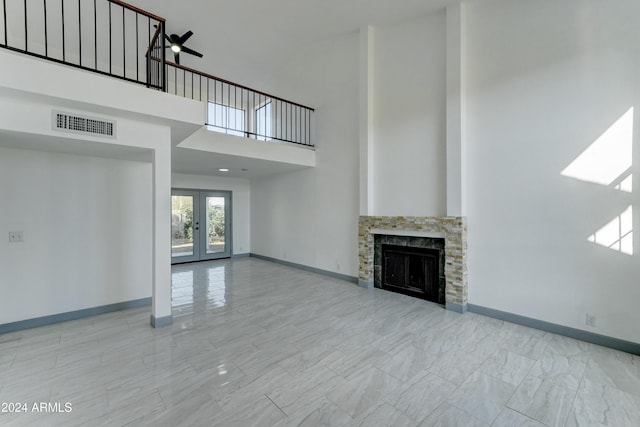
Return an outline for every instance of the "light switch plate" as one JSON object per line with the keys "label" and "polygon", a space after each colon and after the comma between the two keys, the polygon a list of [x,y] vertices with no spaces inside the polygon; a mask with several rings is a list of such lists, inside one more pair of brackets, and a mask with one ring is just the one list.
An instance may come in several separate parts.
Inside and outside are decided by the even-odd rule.
{"label": "light switch plate", "polygon": [[9,232],[9,242],[13,243],[18,242],[23,242],[24,240],[23,231],[12,231],[14,232]]}

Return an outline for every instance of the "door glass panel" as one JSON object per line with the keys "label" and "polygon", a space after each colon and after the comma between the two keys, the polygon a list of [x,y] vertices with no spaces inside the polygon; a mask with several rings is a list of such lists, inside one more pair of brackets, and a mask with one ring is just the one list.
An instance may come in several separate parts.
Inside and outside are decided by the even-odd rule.
{"label": "door glass panel", "polygon": [[194,255],[194,241],[193,224],[194,202],[194,197],[190,196],[172,195],[172,257],[177,257],[190,256]]}
{"label": "door glass panel", "polygon": [[206,249],[206,254],[220,253],[225,252],[226,248],[225,239],[225,227],[226,223],[225,218],[225,197],[206,197],[206,215],[207,219],[206,224],[206,236],[207,240]]}

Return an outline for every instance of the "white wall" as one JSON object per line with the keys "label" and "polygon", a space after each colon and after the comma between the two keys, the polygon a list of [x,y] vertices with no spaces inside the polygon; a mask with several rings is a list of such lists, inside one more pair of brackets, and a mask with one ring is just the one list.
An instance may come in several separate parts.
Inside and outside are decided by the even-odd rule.
{"label": "white wall", "polygon": [[[468,145],[469,209],[469,302],[475,304],[640,343],[640,281],[640,249],[636,232],[632,256],[588,242],[588,237],[615,218],[631,204],[635,207],[634,226],[639,223],[640,204],[638,172],[638,108],[640,104],[640,28],[637,24],[640,6],[636,0],[576,0],[554,1],[499,0],[467,4]],[[636,107],[635,130],[633,140],[634,193],[613,189],[616,184],[602,185],[561,175],[562,171],[631,107]],[[606,167],[606,159],[617,142],[610,142],[594,164],[585,169],[586,176]],[[597,316],[597,327],[587,327],[584,322],[587,313]],[[631,160],[630,154],[623,154],[622,161]]]}
{"label": "white wall", "polygon": [[315,108],[315,123],[316,167],[296,172],[280,174],[251,182],[251,249],[254,253],[352,276],[357,276],[358,166],[358,68],[359,46],[357,34],[351,34],[307,47],[283,66],[266,90],[292,100]]}
{"label": "white wall", "polygon": [[[151,296],[151,195],[151,163],[146,163],[16,149],[0,148],[0,198],[2,205],[0,216],[0,262],[2,298],[0,298],[0,324],[142,298]],[[24,243],[8,243],[9,231],[24,231]]]}
{"label": "white wall", "polygon": [[250,239],[250,183],[248,179],[218,177],[199,175],[177,174],[172,174],[172,188],[204,190],[220,190],[232,192],[232,247],[234,255],[247,254],[251,252]]}
{"label": "white wall", "polygon": [[[171,138],[183,137],[200,128],[201,108],[199,103],[164,94],[131,84],[6,51],[1,53],[4,73],[0,73],[0,146],[12,148],[30,148],[51,152],[82,154],[84,158],[105,157],[151,162],[146,164],[148,173],[132,177],[128,185],[135,189],[144,184],[145,189],[135,193],[150,203],[147,211],[136,224],[147,228],[148,238],[130,245],[134,250],[122,252],[107,239],[96,239],[93,251],[99,255],[92,265],[96,271],[120,269],[122,277],[109,273],[106,281],[96,282],[95,293],[82,294],[88,276],[80,266],[76,275],[73,270],[66,276],[54,275],[46,285],[51,285],[49,292],[63,291],[68,297],[62,302],[52,298],[44,305],[34,305],[24,297],[32,288],[39,289],[41,277],[26,275],[18,284],[26,293],[2,303],[13,305],[7,312],[11,317],[0,321],[14,321],[131,300],[139,297],[137,285],[145,288],[143,298],[153,294],[152,314],[157,320],[171,315],[170,290],[170,162]],[[61,110],[117,121],[117,138],[105,138],[63,133],[52,130],[52,110]],[[92,183],[91,169],[79,169],[69,166],[76,180]],[[34,261],[29,253],[17,253],[19,260],[12,268],[21,269]],[[108,199],[126,213],[128,200],[126,195],[121,199],[114,196]],[[62,224],[58,234],[73,235],[73,224]],[[47,241],[44,247],[48,253],[58,251],[57,242]],[[15,206],[20,215],[28,216],[29,204]],[[114,188],[105,183],[103,187],[97,185],[96,192]],[[119,250],[118,255],[99,257],[104,253],[112,253]],[[49,182],[48,176],[42,174],[40,182]],[[127,265],[131,262],[137,266],[132,271]],[[135,283],[135,290],[130,292],[129,283]],[[71,244],[79,244],[75,236]],[[111,233],[102,229],[102,236]],[[50,181],[55,183],[55,171]],[[111,282],[115,276],[120,283]],[[144,270],[146,279],[139,276]],[[169,117],[176,121],[163,120]]]}
{"label": "white wall", "polygon": [[374,121],[373,128],[374,150],[374,215],[413,215],[417,216],[446,215],[446,18],[443,12],[395,25],[375,27],[373,48],[374,55],[373,85]]}

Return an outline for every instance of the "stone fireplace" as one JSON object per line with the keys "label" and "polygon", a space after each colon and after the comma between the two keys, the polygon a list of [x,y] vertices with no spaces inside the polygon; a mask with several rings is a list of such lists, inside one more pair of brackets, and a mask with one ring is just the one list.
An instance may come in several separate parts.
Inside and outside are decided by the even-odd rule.
{"label": "stone fireplace", "polygon": [[465,312],[467,304],[467,226],[465,217],[389,217],[361,216],[359,220],[359,283],[362,287],[373,288],[378,274],[383,274],[376,268],[375,249],[377,244],[381,250],[382,241],[396,246],[423,247],[437,246],[440,238],[444,243],[444,302],[447,309],[459,312]]}

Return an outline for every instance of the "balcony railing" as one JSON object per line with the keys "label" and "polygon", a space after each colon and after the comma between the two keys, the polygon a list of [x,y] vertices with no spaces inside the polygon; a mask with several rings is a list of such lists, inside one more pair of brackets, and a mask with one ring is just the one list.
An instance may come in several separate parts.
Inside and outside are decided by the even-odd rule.
{"label": "balcony railing", "polygon": [[118,0],[0,0],[2,18],[0,22],[0,47],[48,60],[121,79],[206,103],[206,126],[212,130],[264,141],[284,142],[312,148],[313,109],[299,104],[180,65],[166,61],[165,36],[165,19]]}
{"label": "balcony railing", "polygon": [[165,76],[165,67],[158,67],[157,61],[150,61],[149,52],[156,52],[164,61],[164,19],[118,0],[2,0],[0,40],[0,47],[56,62],[164,90]]}
{"label": "balcony railing", "polygon": [[293,102],[205,73],[167,61],[167,92],[207,103],[206,125],[212,130],[259,140],[277,142],[285,142],[308,147],[312,147],[313,108]]}

